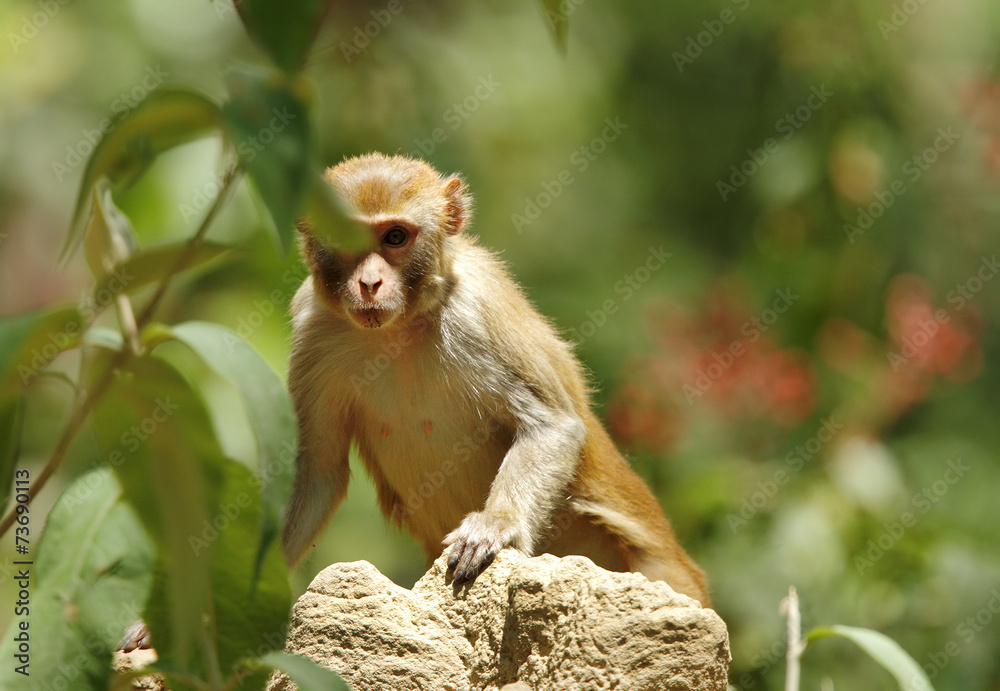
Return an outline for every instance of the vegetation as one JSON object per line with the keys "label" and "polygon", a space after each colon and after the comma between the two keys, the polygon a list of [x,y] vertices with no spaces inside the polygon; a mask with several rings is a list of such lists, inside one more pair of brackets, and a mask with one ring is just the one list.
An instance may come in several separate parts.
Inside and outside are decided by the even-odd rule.
{"label": "vegetation", "polygon": [[[320,167],[367,150],[409,153],[466,175],[478,200],[474,231],[503,254],[534,300],[574,342],[593,375],[603,418],[662,500],[687,547],[710,574],[716,607],[729,627],[734,657],[730,684],[739,689],[782,689],[788,644],[778,606],[791,584],[802,594],[802,623],[814,629],[801,662],[801,688],[894,688],[893,677],[863,653],[892,668],[896,652],[857,628],[875,630],[898,642],[938,690],[1000,686],[1000,568],[996,407],[998,339],[991,325],[1000,303],[996,234],[1000,88],[995,71],[1000,15],[989,3],[757,3],[752,0],[605,5],[569,0],[541,3],[299,3],[135,0],[127,4],[18,0],[0,7],[3,144],[0,149],[0,393],[0,467],[7,504],[0,547],[0,602],[16,603],[23,589],[16,560],[31,559],[30,615],[3,608],[0,680],[20,682],[11,664],[21,621],[29,621],[32,681],[105,688],[110,654],[121,629],[143,612],[175,687],[222,688],[240,675],[248,688],[279,665],[310,683],[301,660],[276,658],[291,598],[327,562],[366,559],[407,587],[425,567],[416,545],[383,523],[361,469],[323,544],[289,582],[274,542],[294,450],[294,422],[280,379],[288,358],[287,304],[305,273],[293,249],[292,220],[303,211],[339,220],[339,210],[317,182]],[[833,634],[862,647],[825,642],[813,651],[811,642]],[[338,242],[351,242],[350,224],[339,223]]]}

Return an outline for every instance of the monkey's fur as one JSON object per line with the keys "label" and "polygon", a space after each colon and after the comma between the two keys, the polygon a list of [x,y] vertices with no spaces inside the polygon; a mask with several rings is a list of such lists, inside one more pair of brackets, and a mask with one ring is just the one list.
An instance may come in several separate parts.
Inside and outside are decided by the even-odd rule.
{"label": "monkey's fur", "polygon": [[382,514],[414,535],[431,560],[452,544],[449,565],[459,582],[474,578],[503,546],[513,546],[526,553],[583,554],[610,571],[639,571],[709,605],[705,576],[678,543],[667,519],[647,485],[631,470],[590,408],[584,374],[570,348],[530,303],[496,257],[463,232],[469,222],[472,201],[459,177],[444,177],[423,161],[372,154],[346,160],[326,173],[354,217],[371,229],[372,247],[360,252],[342,252],[329,247],[307,218],[300,222],[303,255],[310,272],[292,303],[294,335],[288,383],[298,415],[300,443],[296,481],[283,536],[286,560],[297,564],[345,495],[349,477],[348,452],[353,441],[375,484]]}

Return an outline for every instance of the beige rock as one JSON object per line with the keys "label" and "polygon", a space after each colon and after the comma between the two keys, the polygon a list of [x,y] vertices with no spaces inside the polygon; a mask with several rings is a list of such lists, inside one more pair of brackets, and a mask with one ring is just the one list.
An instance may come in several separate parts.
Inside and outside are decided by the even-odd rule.
{"label": "beige rock", "polygon": [[[558,558],[548,555],[529,559],[515,550],[504,550],[473,584],[457,588],[446,574],[446,562],[442,556],[410,591],[395,585],[367,562],[334,564],[320,573],[294,607],[286,650],[302,654],[340,673],[355,691],[497,691],[518,681],[530,691],[623,690],[663,691],[689,689],[726,691],[729,654],[726,626],[713,610],[701,608],[697,602],[639,574],[607,572],[583,557]],[[288,679],[277,673],[268,685],[269,691],[288,691],[295,688]]]}
{"label": "beige rock", "polygon": [[127,673],[146,668],[157,660],[157,655],[154,649],[148,648],[140,648],[127,653],[118,650],[114,653],[112,663],[117,685],[113,688],[128,688],[134,691],[165,691],[166,688],[161,677],[154,675],[141,676],[133,678],[127,682],[123,680],[124,676],[118,672]]}

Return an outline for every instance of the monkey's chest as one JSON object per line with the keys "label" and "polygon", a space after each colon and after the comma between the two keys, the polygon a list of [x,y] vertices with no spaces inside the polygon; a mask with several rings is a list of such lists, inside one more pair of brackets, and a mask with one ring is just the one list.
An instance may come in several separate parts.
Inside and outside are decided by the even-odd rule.
{"label": "monkey's chest", "polygon": [[401,523],[431,551],[447,533],[456,528],[466,514],[482,509],[496,473],[512,441],[512,429],[491,412],[489,401],[455,389],[453,380],[444,372],[434,377],[413,376],[411,372],[389,369],[359,395],[358,417],[355,435],[362,458],[376,485],[383,510]]}

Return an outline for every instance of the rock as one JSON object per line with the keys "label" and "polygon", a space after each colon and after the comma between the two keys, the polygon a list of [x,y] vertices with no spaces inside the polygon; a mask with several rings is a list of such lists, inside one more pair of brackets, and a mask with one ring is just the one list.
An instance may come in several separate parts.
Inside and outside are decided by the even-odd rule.
{"label": "rock", "polygon": [[116,674],[120,672],[129,672],[146,668],[157,660],[157,653],[151,648],[138,648],[128,652],[116,651],[113,655],[112,667],[115,672],[115,680],[112,684],[112,688],[126,688],[136,691],[165,691],[166,688],[161,677],[154,675],[141,676],[125,681],[125,675]]}
{"label": "rock", "polygon": [[[641,574],[607,572],[583,557],[527,557],[514,550],[504,550],[472,584],[457,588],[446,574],[446,561],[442,556],[410,591],[395,585],[367,562],[333,564],[320,573],[294,607],[286,650],[303,655],[341,674],[354,691],[499,691],[506,685],[531,691],[584,691],[608,689],[662,691],[686,689],[726,691],[730,656],[725,625],[715,612],[674,591],[664,582],[650,582]],[[269,682],[268,691],[289,691],[296,687],[278,672]]]}

